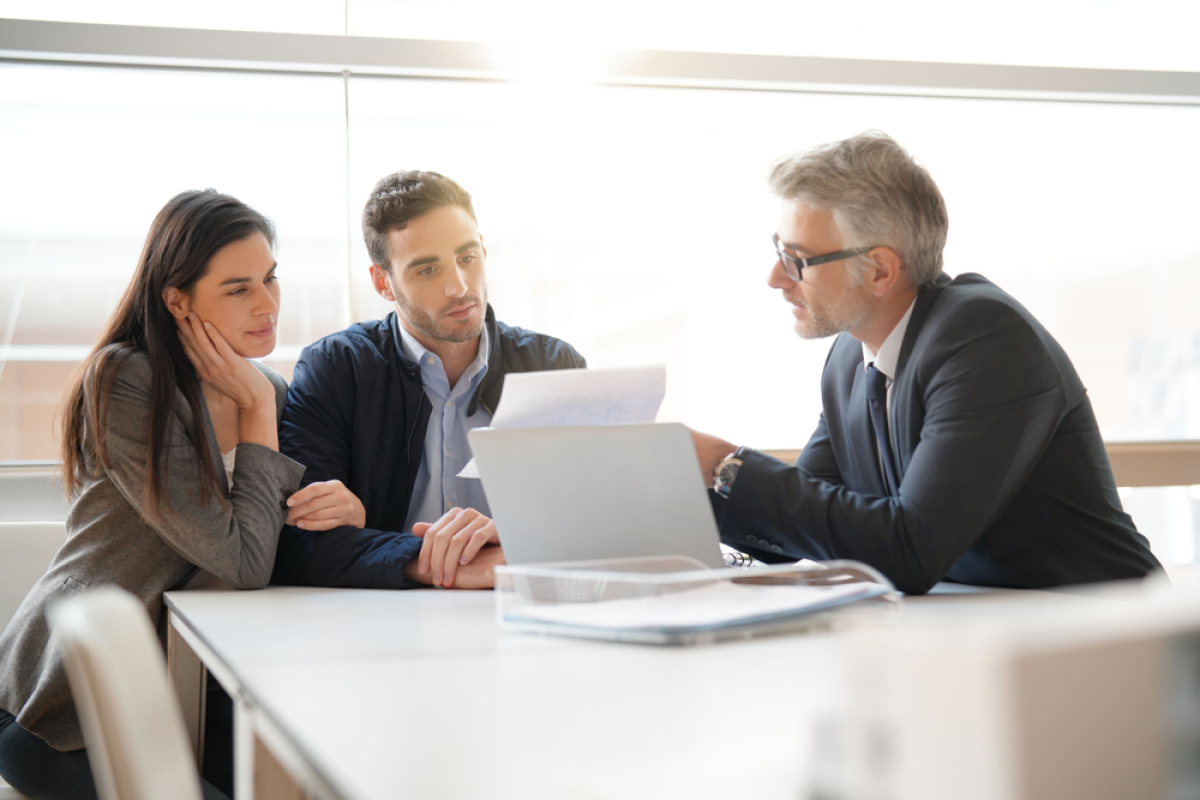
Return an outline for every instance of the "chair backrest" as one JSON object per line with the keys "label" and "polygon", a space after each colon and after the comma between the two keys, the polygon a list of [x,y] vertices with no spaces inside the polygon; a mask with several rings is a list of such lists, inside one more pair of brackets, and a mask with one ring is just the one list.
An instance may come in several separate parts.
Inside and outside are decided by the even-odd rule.
{"label": "chair backrest", "polygon": [[27,800],[24,795],[22,795],[10,787],[7,783],[0,779],[0,800]]}
{"label": "chair backrest", "polygon": [[28,592],[46,571],[54,555],[65,541],[65,522],[61,521],[28,521],[20,522],[0,521],[0,631],[5,628]]}
{"label": "chair backrest", "polygon": [[71,505],[64,493],[60,474],[61,464],[57,462],[0,463],[0,521],[65,521]]}
{"label": "chair backrest", "polygon": [[68,676],[77,707],[99,796],[104,800],[202,800],[196,767],[186,736],[181,713],[168,686],[165,661],[145,608],[131,595],[113,586],[90,590],[51,606],[48,619],[64,650]]}

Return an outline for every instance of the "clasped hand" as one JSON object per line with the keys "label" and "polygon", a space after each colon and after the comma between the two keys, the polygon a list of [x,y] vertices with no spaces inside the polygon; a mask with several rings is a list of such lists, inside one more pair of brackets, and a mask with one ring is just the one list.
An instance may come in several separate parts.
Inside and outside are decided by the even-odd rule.
{"label": "clasped hand", "polygon": [[[413,533],[423,540],[419,555],[405,569],[405,575],[411,580],[440,587],[471,589],[492,587],[494,583],[493,567],[505,563],[494,522],[477,510],[452,508],[435,523],[415,523]],[[365,509],[359,498],[338,480],[313,483],[293,494],[287,501],[289,508],[287,523],[305,530],[322,531],[345,525],[362,528],[366,526]]]}
{"label": "clasped hand", "polygon": [[491,588],[494,584],[493,566],[505,563],[494,521],[475,509],[452,508],[435,523],[415,523],[412,532],[423,540],[415,571],[406,568],[406,575],[420,582],[448,588]]}

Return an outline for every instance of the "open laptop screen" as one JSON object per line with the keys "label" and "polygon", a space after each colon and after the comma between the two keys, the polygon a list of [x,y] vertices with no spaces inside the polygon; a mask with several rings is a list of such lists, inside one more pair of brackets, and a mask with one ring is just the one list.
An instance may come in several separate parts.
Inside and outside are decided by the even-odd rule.
{"label": "open laptop screen", "polygon": [[689,431],[679,423],[573,427],[475,429],[467,433],[507,561],[516,564],[658,555],[686,555],[712,567],[724,567],[717,529]]}

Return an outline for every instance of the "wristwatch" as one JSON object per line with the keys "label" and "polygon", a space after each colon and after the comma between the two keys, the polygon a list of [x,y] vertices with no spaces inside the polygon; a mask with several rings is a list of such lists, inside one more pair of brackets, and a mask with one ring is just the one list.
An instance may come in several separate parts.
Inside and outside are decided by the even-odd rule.
{"label": "wristwatch", "polygon": [[743,461],[741,457],[743,448],[739,447],[718,463],[714,471],[714,489],[719,496],[729,497],[735,480]]}

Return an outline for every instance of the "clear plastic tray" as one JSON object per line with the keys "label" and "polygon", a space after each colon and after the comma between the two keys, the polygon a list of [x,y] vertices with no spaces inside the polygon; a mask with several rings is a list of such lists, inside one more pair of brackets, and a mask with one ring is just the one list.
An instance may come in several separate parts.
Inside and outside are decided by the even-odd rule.
{"label": "clear plastic tray", "polygon": [[496,567],[496,618],[503,628],[548,634],[652,644],[694,644],[786,632],[819,630],[894,617],[902,613],[902,600],[890,582],[874,569],[855,561],[804,562],[767,567],[712,569],[683,555]]}

